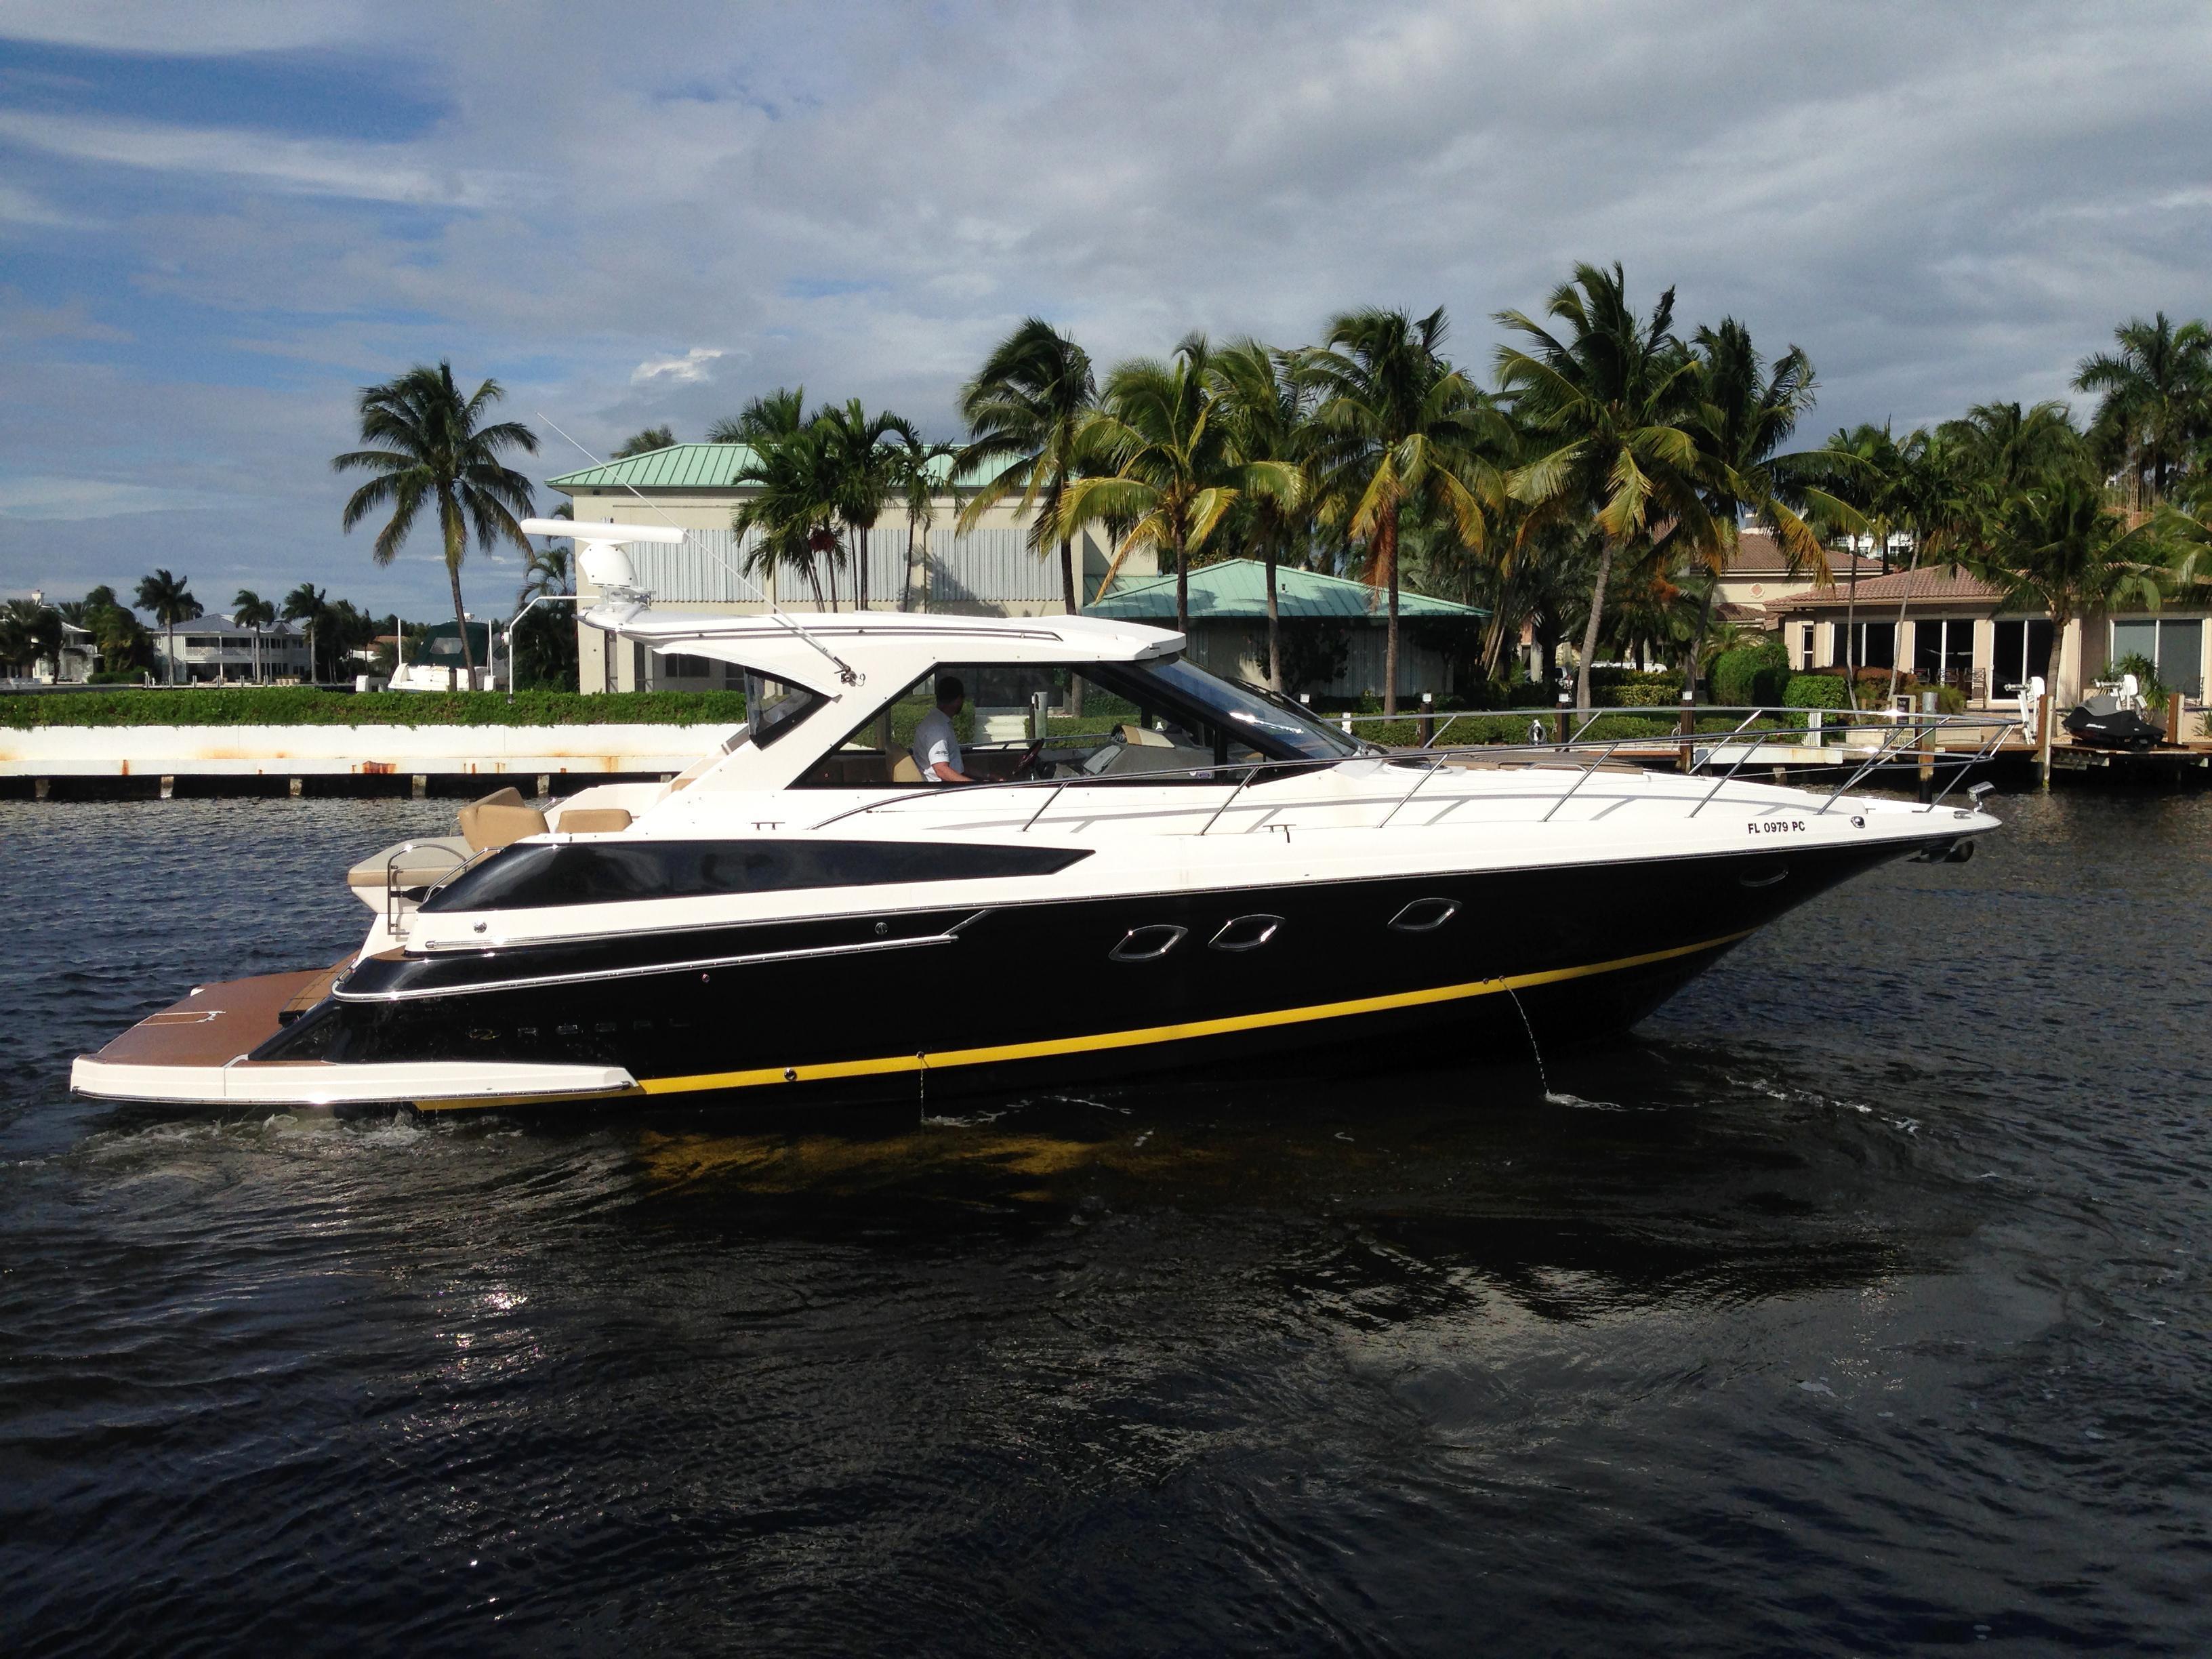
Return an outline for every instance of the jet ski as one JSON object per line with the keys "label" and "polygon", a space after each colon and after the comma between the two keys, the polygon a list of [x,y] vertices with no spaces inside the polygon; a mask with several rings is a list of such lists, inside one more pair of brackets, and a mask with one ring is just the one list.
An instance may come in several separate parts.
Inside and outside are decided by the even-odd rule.
{"label": "jet ski", "polygon": [[2165,740],[2164,730],[2145,717],[2136,677],[2127,674],[2115,688],[2098,687],[2091,696],[2071,710],[2063,719],[2063,726],[2076,744],[2101,749],[2140,751],[2158,746]]}

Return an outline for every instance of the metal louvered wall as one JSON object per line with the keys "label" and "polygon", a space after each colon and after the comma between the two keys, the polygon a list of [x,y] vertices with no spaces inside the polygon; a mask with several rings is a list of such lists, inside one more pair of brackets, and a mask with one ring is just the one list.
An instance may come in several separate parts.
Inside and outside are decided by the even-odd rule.
{"label": "metal louvered wall", "polygon": [[[1039,557],[1030,550],[1020,529],[990,527],[957,535],[941,526],[931,535],[927,582],[927,603],[933,607],[1050,602],[1061,597],[1057,557]],[[758,603],[764,577],[750,580],[740,574],[758,538],[726,530],[687,530],[680,544],[631,544],[628,550],[641,586],[664,601],[714,604]],[[904,523],[881,524],[870,536],[869,581],[872,601],[896,603],[906,580],[907,536]],[[787,607],[812,609],[817,600],[805,574],[787,567],[776,571],[776,603]],[[853,571],[848,567],[837,576],[840,603],[849,605],[854,597]]]}

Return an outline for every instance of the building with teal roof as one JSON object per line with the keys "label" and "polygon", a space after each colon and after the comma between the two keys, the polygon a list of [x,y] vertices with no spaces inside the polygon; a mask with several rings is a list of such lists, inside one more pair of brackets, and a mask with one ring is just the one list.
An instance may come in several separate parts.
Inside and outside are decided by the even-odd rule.
{"label": "building with teal roof", "polygon": [[[1287,565],[1277,566],[1277,611],[1282,629],[1285,690],[1338,697],[1381,696],[1386,661],[1387,594],[1366,584]],[[1267,572],[1261,561],[1238,557],[1198,567],[1188,576],[1189,656],[1212,672],[1256,681],[1265,680],[1267,661]],[[1453,691],[1454,659],[1468,656],[1487,614],[1476,607],[1401,590],[1399,682],[1401,696]],[[1173,574],[1123,577],[1085,606],[1085,614],[1173,629],[1176,620],[1176,583]]]}
{"label": "building with teal roof", "polygon": [[[741,444],[681,443],[554,477],[548,488],[568,498],[576,520],[667,526],[684,531],[681,544],[637,544],[630,551],[640,578],[662,611],[746,613],[768,608],[764,584],[774,581],[775,604],[786,610],[850,609],[855,599],[857,550],[844,550],[834,595],[790,568],[770,574],[750,570],[753,539],[732,529],[732,514],[756,489],[741,476],[756,460],[753,450]],[[1041,557],[1029,546],[1031,514],[1015,498],[995,506],[967,531],[956,523],[975,478],[954,479],[949,459],[938,464],[945,484],[924,516],[913,517],[902,501],[888,503],[866,541],[869,605],[998,616],[1062,613],[1067,608],[1057,551]],[[726,677],[721,665],[699,659],[659,657],[579,624],[580,681],[584,690],[715,689]],[[1078,595],[1095,591],[1109,562],[1103,536],[1091,531],[1074,538]],[[1139,561],[1146,573],[1154,568],[1146,554]]]}

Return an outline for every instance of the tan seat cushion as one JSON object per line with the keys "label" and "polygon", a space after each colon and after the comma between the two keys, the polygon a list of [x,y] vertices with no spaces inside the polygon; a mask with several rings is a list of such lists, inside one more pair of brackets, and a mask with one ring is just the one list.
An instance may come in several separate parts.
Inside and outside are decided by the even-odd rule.
{"label": "tan seat cushion", "polygon": [[508,787],[463,807],[459,815],[459,830],[472,852],[478,853],[503,847],[531,836],[545,832],[548,827],[544,814],[527,805],[517,789]]}
{"label": "tan seat cushion", "polygon": [[920,785],[927,781],[910,752],[900,754],[894,762],[891,770],[891,781],[894,784],[908,785]]}
{"label": "tan seat cushion", "polygon": [[623,808],[604,808],[600,809],[575,809],[561,813],[555,826],[561,833],[572,834],[614,833],[627,830],[633,822],[632,815]]}
{"label": "tan seat cushion", "polygon": [[350,867],[346,877],[349,887],[382,893],[390,879],[403,888],[426,886],[453,874],[474,850],[460,837],[413,838],[380,852]]}
{"label": "tan seat cushion", "polygon": [[1164,733],[1151,731],[1133,723],[1123,723],[1115,728],[1115,734],[1126,744],[1138,746],[1160,748],[1172,748],[1176,746],[1171,739]]}

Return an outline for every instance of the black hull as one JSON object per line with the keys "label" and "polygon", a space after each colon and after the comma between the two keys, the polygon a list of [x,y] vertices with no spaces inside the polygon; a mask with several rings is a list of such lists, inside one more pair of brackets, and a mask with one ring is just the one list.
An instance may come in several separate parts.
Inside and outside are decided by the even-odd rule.
{"label": "black hull", "polygon": [[[1759,849],[1729,856],[994,908],[886,912],[884,916],[664,933],[640,939],[364,962],[325,1002],[255,1051],[255,1060],[553,1061],[622,1066],[648,1097],[880,1098],[1072,1085],[1167,1067],[1253,1062],[1331,1046],[1353,1063],[1389,1054],[1525,1059],[1524,1013],[1543,1042],[1587,1041],[1630,1027],[1747,933],[1858,872],[1918,849],[1893,842],[1877,848]],[[1114,951],[1158,942],[1176,927],[1181,939],[1152,960],[1116,961]]]}

